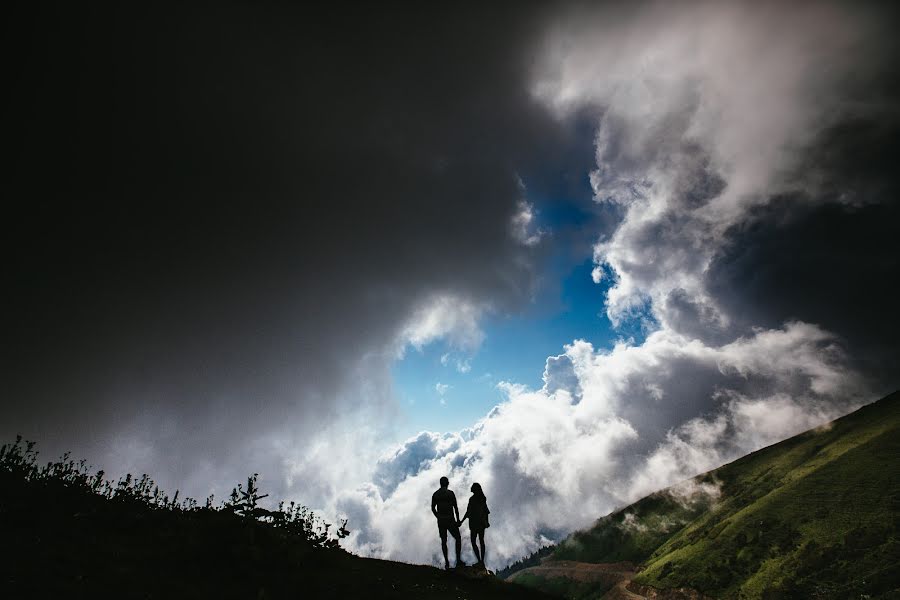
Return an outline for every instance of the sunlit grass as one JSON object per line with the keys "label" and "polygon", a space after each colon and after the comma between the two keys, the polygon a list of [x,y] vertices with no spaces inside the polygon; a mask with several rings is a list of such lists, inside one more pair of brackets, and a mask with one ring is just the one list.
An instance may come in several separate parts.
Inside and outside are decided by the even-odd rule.
{"label": "sunlit grass", "polygon": [[898,505],[900,494],[900,398],[897,394],[837,421],[831,429],[808,432],[724,466],[711,474],[723,483],[723,496],[715,511],[707,512],[666,541],[646,561],[646,567],[635,581],[663,588],[690,587],[715,596],[750,598],[775,597],[818,597],[855,598],[883,594],[900,587],[900,542],[898,538]]}

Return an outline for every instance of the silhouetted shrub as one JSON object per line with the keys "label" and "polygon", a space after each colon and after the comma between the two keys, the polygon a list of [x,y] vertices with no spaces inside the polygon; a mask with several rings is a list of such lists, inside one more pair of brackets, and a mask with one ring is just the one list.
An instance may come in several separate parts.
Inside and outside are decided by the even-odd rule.
{"label": "silhouetted shrub", "polygon": [[333,538],[330,533],[332,526],[306,507],[292,502],[286,505],[282,501],[275,510],[268,510],[257,505],[260,499],[267,498],[267,494],[260,495],[257,485],[258,473],[247,478],[246,488],[240,483],[233,489],[229,499],[218,506],[214,506],[214,496],[209,496],[201,507],[195,499],[187,497],[180,500],[177,490],[170,499],[146,473],[137,478],[127,474],[114,483],[106,479],[103,469],[92,473],[84,460],[74,461],[67,452],[58,460],[39,465],[34,442],[25,440],[18,435],[15,442],[0,446],[0,474],[8,483],[19,482],[32,485],[61,487],[77,492],[81,492],[114,503],[128,503],[152,510],[169,511],[175,513],[229,513],[243,520],[250,521],[301,539],[318,548],[335,548],[350,532],[346,529],[347,521],[343,519]]}

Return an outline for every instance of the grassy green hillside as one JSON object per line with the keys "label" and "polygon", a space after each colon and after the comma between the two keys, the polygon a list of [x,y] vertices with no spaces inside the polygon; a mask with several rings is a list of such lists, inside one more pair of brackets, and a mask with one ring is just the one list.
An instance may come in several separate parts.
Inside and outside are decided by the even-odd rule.
{"label": "grassy green hillside", "polygon": [[480,600],[514,598],[545,600],[552,598],[538,591],[500,580],[479,569],[444,571],[431,567],[356,557],[338,547],[338,541],[311,512],[299,506],[270,511],[258,508],[254,477],[227,502],[218,506],[165,497],[148,478],[125,478],[114,484],[68,460],[37,466],[30,445],[6,444],[0,451],[0,529],[3,533],[3,550],[0,568],[3,598],[229,598],[252,599],[287,598],[331,598]]}
{"label": "grassy green hillside", "polygon": [[[549,561],[569,560],[600,563],[626,560],[644,564],[632,587],[643,585],[658,588],[689,588],[714,597],[739,598],[871,598],[900,596],[900,393],[894,394],[821,428],[804,433],[751,454],[679,486],[658,492],[602,519],[590,530],[572,535],[556,548]],[[691,489],[710,490],[716,485],[719,494],[687,494]]]}
{"label": "grassy green hillside", "polygon": [[896,393],[834,422],[831,427],[810,431],[747,456],[708,474],[721,482],[722,497],[716,505],[667,540],[649,556],[636,581],[656,587],[690,587],[715,596],[759,598],[773,596],[855,598],[885,594],[900,587],[900,394]]}

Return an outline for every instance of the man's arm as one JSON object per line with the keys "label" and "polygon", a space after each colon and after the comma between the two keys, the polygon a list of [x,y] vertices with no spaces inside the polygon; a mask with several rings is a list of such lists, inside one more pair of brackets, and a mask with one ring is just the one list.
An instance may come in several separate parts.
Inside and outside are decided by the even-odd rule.
{"label": "man's arm", "polygon": [[457,503],[455,495],[451,491],[452,499],[452,503],[453,509],[455,513],[457,522],[461,522]]}
{"label": "man's arm", "polygon": [[438,519],[438,514],[436,508],[437,505],[435,495],[433,494],[431,501],[431,510],[436,519],[437,517]]}

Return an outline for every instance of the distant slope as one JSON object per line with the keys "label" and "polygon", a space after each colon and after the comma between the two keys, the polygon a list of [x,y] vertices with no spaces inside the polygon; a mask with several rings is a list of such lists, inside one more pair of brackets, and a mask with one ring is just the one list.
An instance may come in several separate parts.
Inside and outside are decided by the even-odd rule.
{"label": "distant slope", "polygon": [[553,600],[542,592],[502,581],[476,568],[446,571],[431,567],[356,557],[328,543],[316,542],[316,537],[282,527],[225,509],[198,508],[165,499],[157,502],[151,490],[130,478],[113,487],[121,493],[102,494],[107,484],[70,462],[59,462],[38,478],[29,462],[6,456],[0,462],[0,530],[3,534],[3,558],[0,562],[0,584],[7,598],[233,598],[237,599],[318,598],[414,599],[473,600],[508,599]]}
{"label": "distant slope", "polygon": [[679,485],[652,494],[627,507],[602,518],[589,530],[572,534],[557,547],[553,554],[553,559],[598,563],[628,561],[639,563],[649,558],[654,551],[684,527],[706,512],[714,503],[718,490],[711,477],[701,477],[691,481],[691,485]]}
{"label": "distant slope", "polygon": [[[631,590],[690,588],[710,597],[743,598],[871,598],[900,596],[900,393],[895,393],[821,428],[812,430],[766,448],[682,484],[653,494],[600,520],[590,530],[574,534],[560,544],[548,561],[614,562],[628,560],[645,565],[630,586]],[[536,570],[527,570],[511,579],[527,583],[536,576]],[[586,593],[582,584],[576,593],[570,597]],[[716,485],[720,496],[709,493]],[[562,589],[557,581],[551,589]]]}

